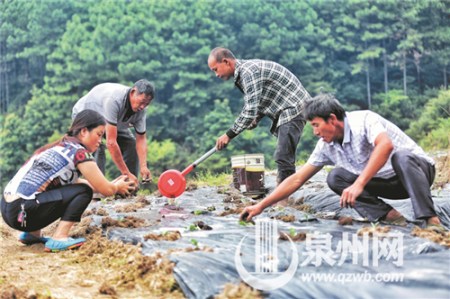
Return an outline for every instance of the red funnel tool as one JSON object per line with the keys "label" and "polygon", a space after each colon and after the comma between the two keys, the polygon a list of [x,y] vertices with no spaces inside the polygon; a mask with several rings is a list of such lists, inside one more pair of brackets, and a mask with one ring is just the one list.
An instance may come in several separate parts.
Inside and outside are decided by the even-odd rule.
{"label": "red funnel tool", "polygon": [[199,164],[205,160],[214,153],[216,152],[216,147],[214,147],[201,157],[194,162],[181,172],[172,169],[166,171],[160,175],[158,182],[158,188],[161,194],[169,198],[175,198],[181,195],[185,191],[186,185],[186,181],[185,176],[189,173]]}

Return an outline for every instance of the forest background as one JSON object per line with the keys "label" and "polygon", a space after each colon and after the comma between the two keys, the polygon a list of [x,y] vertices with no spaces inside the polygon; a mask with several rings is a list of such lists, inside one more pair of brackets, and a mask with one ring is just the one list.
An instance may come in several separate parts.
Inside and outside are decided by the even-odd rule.
{"label": "forest background", "polygon": [[[450,59],[450,1],[424,0],[355,0],[331,1],[197,0],[99,0],[0,0],[0,185],[6,183],[36,148],[62,136],[70,123],[71,109],[75,102],[95,85],[105,82],[117,82],[131,86],[138,79],[145,78],[155,83],[157,95],[147,111],[148,162],[155,178],[168,168],[183,169],[215,144],[215,140],[229,128],[243,106],[242,97],[231,81],[223,82],[215,77],[207,65],[208,54],[215,46],[223,46],[232,50],[238,58],[247,59],[257,58],[276,61],[294,72],[312,96],[322,92],[333,92],[347,110],[370,109],[379,113],[396,124],[428,151],[448,148],[450,136],[450,93],[448,89],[448,67]],[[274,168],[272,154],[277,140],[269,132],[269,120],[265,119],[256,129],[242,133],[224,150],[204,162],[204,168],[214,173],[230,170],[230,156],[246,153],[265,153],[267,168]],[[316,140],[309,125],[305,129],[297,155],[300,162],[305,160],[314,147]],[[106,171],[110,178],[119,174],[110,159]]]}

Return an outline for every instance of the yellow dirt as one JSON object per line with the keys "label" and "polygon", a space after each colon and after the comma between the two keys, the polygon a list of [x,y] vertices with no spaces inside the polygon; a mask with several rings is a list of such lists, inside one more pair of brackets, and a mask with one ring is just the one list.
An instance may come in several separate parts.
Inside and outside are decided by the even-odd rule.
{"label": "yellow dirt", "polygon": [[90,232],[85,236],[88,240],[80,249],[56,253],[50,253],[44,252],[44,244],[38,244],[26,246],[16,241],[20,233],[8,227],[0,218],[0,298],[165,298],[185,298],[172,275],[174,264],[163,255],[145,256],[141,254],[140,247],[109,240],[101,236],[100,230],[89,230],[79,227],[72,230],[79,233]]}

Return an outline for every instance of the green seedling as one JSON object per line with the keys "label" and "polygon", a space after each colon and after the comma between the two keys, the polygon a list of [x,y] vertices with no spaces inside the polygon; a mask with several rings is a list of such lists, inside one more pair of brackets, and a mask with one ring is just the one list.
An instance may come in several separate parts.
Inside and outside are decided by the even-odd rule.
{"label": "green seedling", "polygon": [[239,220],[239,225],[243,226],[247,226],[255,224],[251,221],[248,222],[243,220]]}
{"label": "green seedling", "polygon": [[296,232],[294,228],[290,228],[289,230],[289,234],[292,238],[293,237],[296,235]]}
{"label": "green seedling", "polygon": [[188,229],[190,231],[195,231],[200,229],[197,225],[193,224],[191,224]]}
{"label": "green seedling", "polygon": [[248,198],[242,197],[240,198],[242,199],[240,199],[242,203],[248,203],[250,200]]}
{"label": "green seedling", "polygon": [[372,228],[376,229],[375,228],[379,225],[379,222],[374,222],[376,223],[372,222],[371,223]]}
{"label": "green seedling", "polygon": [[191,244],[192,244],[196,247],[198,247],[198,241],[196,239],[192,239],[190,240]]}
{"label": "green seedling", "polygon": [[285,207],[280,206],[277,206],[273,207],[275,211],[277,211],[281,212],[285,210]]}

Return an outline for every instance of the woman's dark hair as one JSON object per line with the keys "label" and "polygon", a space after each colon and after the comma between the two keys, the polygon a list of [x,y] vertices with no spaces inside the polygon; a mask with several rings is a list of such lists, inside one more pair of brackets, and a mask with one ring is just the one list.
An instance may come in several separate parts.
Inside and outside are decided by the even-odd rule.
{"label": "woman's dark hair", "polygon": [[38,154],[64,141],[69,139],[73,139],[80,133],[83,128],[85,128],[89,131],[91,131],[95,128],[102,125],[107,124],[103,116],[97,112],[93,110],[86,109],[77,114],[72,123],[69,129],[65,135],[60,139],[54,142],[45,145],[35,151],[33,155]]}
{"label": "woman's dark hair", "polygon": [[319,94],[310,100],[305,104],[304,115],[306,120],[310,121],[316,117],[319,117],[327,121],[331,114],[336,115],[337,119],[341,121],[344,120],[345,115],[345,111],[336,98],[331,94]]}
{"label": "woman's dark hair", "polygon": [[101,125],[105,125],[106,122],[103,116],[94,110],[86,109],[77,114],[72,123],[71,126],[67,132],[67,136],[71,136],[74,137],[79,134],[82,129],[86,128],[90,131],[95,128]]}

